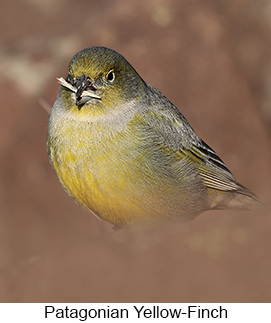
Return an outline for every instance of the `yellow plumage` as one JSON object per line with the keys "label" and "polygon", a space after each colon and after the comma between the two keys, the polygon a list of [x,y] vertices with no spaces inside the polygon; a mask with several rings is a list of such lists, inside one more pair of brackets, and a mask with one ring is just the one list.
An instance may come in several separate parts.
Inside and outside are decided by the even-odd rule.
{"label": "yellow plumage", "polygon": [[60,79],[62,86],[58,97],[50,114],[48,124],[47,145],[48,155],[52,166],[65,190],[81,205],[103,219],[117,225],[147,219],[163,217],[189,219],[210,208],[241,207],[258,202],[253,194],[238,183],[212,149],[205,144],[194,132],[185,119],[167,98],[144,82],[128,62],[119,54],[106,48],[94,47],[80,52],[74,56],[70,64],[69,75],[66,80]]}

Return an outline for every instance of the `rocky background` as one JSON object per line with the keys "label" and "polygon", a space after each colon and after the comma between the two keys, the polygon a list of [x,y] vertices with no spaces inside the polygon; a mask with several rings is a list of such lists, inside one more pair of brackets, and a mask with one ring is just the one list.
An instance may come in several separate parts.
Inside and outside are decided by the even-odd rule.
{"label": "rocky background", "polygon": [[[271,156],[270,152],[271,120],[271,2],[246,0],[143,0],[133,1],[79,0],[14,0],[1,3],[0,20],[0,94],[1,98],[0,145],[0,301],[9,302],[271,302],[271,175]],[[127,58],[146,81],[164,93],[183,113],[196,131],[222,158],[239,181],[257,194],[266,207],[260,211],[216,211],[206,212],[193,221],[185,223],[161,223],[111,232],[111,226],[84,211],[62,190],[47,160],[45,142],[48,113],[60,88],[55,77],[66,77],[68,61],[77,51],[94,45],[101,45],[117,50]]]}

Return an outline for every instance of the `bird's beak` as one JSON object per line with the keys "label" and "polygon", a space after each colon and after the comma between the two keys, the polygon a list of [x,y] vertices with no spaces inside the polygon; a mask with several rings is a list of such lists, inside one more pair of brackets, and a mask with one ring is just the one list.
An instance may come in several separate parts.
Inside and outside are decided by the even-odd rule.
{"label": "bird's beak", "polygon": [[102,98],[95,93],[96,91],[95,87],[92,86],[91,82],[87,77],[83,75],[77,80],[76,85],[77,90],[75,94],[76,98],[76,104],[79,108],[81,107],[87,102],[92,99],[96,99],[100,100]]}

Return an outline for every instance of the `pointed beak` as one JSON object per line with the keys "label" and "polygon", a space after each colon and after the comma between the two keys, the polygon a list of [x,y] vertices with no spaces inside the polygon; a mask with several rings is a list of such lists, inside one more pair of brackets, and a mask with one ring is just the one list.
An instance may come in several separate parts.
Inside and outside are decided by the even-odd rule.
{"label": "pointed beak", "polygon": [[76,98],[76,104],[79,108],[81,107],[87,102],[92,99],[96,99],[100,100],[102,98],[95,93],[96,91],[95,87],[92,86],[91,82],[87,77],[83,75],[77,80],[76,85],[77,90],[75,94]]}

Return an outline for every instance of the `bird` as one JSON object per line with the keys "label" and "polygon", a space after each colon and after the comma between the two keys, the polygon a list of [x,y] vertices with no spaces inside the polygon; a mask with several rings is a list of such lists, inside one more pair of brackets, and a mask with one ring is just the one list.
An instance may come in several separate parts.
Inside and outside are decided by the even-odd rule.
{"label": "bird", "polygon": [[116,226],[161,219],[191,220],[206,210],[217,209],[248,209],[260,203],[258,199],[253,193],[238,182],[215,151],[198,136],[178,108],[158,90],[147,84],[130,63],[120,53],[108,48],[95,46],[78,51],[71,59],[67,78],[57,78],[61,86],[56,100],[50,112],[48,120],[46,146],[50,163],[64,189],[78,204],[98,217]]}

